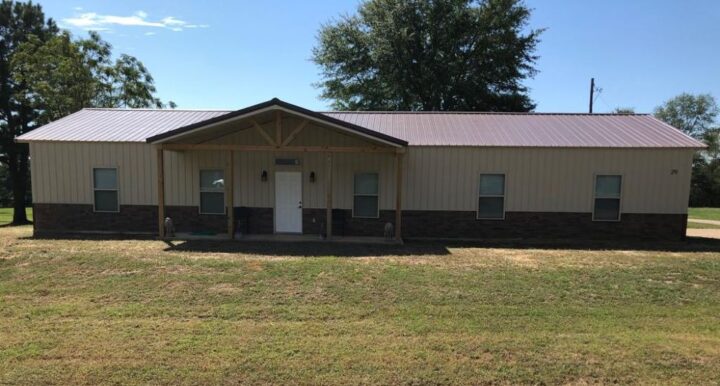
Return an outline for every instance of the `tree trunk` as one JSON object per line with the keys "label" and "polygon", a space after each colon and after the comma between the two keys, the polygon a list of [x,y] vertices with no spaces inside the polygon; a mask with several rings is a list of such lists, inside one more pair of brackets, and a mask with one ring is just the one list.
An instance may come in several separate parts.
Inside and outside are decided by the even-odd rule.
{"label": "tree trunk", "polygon": [[29,223],[26,213],[26,204],[25,200],[27,191],[28,163],[28,144],[15,144],[10,146],[14,147],[8,152],[9,160],[9,166],[8,171],[12,182],[13,192],[13,218],[12,225],[23,225]]}

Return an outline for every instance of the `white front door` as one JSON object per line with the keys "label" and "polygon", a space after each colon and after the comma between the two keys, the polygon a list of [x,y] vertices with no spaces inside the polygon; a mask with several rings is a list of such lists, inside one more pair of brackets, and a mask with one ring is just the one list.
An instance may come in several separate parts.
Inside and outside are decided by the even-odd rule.
{"label": "white front door", "polygon": [[283,171],[281,172],[275,172],[275,231],[278,233],[302,233],[302,172],[293,172]]}

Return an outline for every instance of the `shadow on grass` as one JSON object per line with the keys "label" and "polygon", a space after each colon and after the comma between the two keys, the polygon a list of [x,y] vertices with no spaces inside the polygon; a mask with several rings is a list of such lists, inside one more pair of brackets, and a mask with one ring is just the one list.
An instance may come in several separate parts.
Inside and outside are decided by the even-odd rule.
{"label": "shadow on grass", "polygon": [[[165,251],[209,253],[235,253],[277,256],[319,257],[324,256],[354,257],[365,256],[398,256],[449,255],[452,248],[500,248],[523,249],[564,250],[623,250],[677,252],[720,252],[720,239],[688,237],[682,241],[630,240],[570,240],[525,239],[489,240],[411,240],[402,245],[392,244],[328,243],[320,241],[286,242],[211,240],[166,241],[167,247]],[[46,235],[40,236],[26,237],[30,239],[86,240],[110,241],[129,240],[154,240],[154,236],[146,235]]]}
{"label": "shadow on grass", "polygon": [[358,244],[349,244],[314,242],[244,242],[197,240],[168,242],[167,251],[208,252],[236,253],[278,256],[306,256],[310,257],[327,256],[355,257],[360,256],[385,256],[398,255],[402,256],[449,255],[452,248],[500,248],[523,249],[564,250],[570,249],[585,250],[623,250],[685,252],[720,252],[720,239],[689,238],[685,241],[671,242],[643,241],[588,241],[566,240],[536,240],[532,239],[514,240],[460,241],[449,240],[437,241],[410,241],[402,245]]}

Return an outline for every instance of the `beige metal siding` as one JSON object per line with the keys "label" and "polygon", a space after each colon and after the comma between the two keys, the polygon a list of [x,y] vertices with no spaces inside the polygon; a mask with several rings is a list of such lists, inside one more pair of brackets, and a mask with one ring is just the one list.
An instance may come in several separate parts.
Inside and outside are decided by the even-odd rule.
{"label": "beige metal siding", "polygon": [[30,146],[31,157],[33,202],[41,203],[93,204],[93,192],[92,169],[96,167],[114,167],[118,168],[119,199],[121,205],[156,205],[156,166],[154,149],[148,144],[137,143],[46,142],[32,142]]}
{"label": "beige metal siding", "polygon": [[592,206],[594,173],[623,174],[623,185],[622,210],[627,213],[686,213],[688,200],[693,151],[685,149],[640,150],[634,149],[591,149],[428,147],[410,147],[406,156],[406,176],[404,190],[404,209],[415,210],[449,210],[476,211],[479,174],[484,173],[506,173],[506,211],[557,212],[592,212]]}
{"label": "beige metal siding", "polygon": [[[274,173],[279,170],[300,171],[303,175],[303,205],[307,208],[325,208],[326,165],[327,155],[323,153],[280,153],[258,152],[235,152],[234,178],[235,182],[234,195],[234,206],[267,207],[274,207]],[[392,155],[382,154],[347,153],[333,154],[333,194],[335,207],[348,209],[352,208],[353,182],[353,173],[358,172],[378,172],[380,180],[380,209],[390,209],[394,208],[394,159]],[[199,170],[204,169],[216,168],[225,170],[229,152],[191,151],[180,152],[166,151],[166,200],[169,205],[185,205],[196,206],[199,202]],[[301,166],[275,166],[275,158],[297,158],[301,161]],[[261,181],[262,171],[268,171],[268,178],[266,182]],[[314,184],[309,181],[310,172],[315,172],[316,178]]]}
{"label": "beige metal siding", "polygon": [[[622,211],[628,213],[686,213],[693,151],[685,149],[640,150],[634,149],[559,149],[436,147],[410,147],[405,155],[404,210],[476,210],[479,173],[485,172],[506,172],[506,211],[590,212],[592,208],[593,176],[597,173],[618,173],[623,175]],[[156,205],[156,174],[155,151],[151,145],[130,143],[67,143],[31,142],[32,186],[34,201],[40,203],[73,203],[92,204],[92,167],[118,166],[121,205]],[[325,208],[326,155],[318,153],[281,154],[254,152],[235,152],[235,206],[272,207],[274,202],[274,171],[284,167],[275,167],[274,158],[284,156],[301,158],[302,165],[294,169],[303,171],[303,197],[305,208]],[[338,152],[334,157],[334,207],[352,208],[353,172],[376,171],[380,174],[380,209],[394,208],[394,155]],[[166,156],[166,192],[168,205],[197,205],[199,198],[199,169],[204,168],[225,168],[227,152],[200,151],[168,152]],[[268,182],[260,182],[262,170],[268,170]],[[309,183],[309,173],[316,172],[316,183]]]}

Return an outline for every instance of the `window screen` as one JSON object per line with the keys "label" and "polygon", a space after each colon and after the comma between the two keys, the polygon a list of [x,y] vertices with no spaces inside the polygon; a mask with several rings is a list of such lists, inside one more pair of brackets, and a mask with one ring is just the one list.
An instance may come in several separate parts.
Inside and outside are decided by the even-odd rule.
{"label": "window screen", "polygon": [[622,177],[618,175],[597,175],[595,179],[594,199],[593,220],[598,221],[620,221],[620,208]]}
{"label": "window screen", "polygon": [[113,168],[93,168],[94,210],[97,212],[119,212],[118,186],[117,169]]}
{"label": "window screen", "polygon": [[200,214],[225,214],[225,195],[224,174],[223,170],[200,170]]}
{"label": "window screen", "polygon": [[477,219],[504,219],[504,206],[505,184],[505,174],[481,174],[480,179]]}
{"label": "window screen", "polygon": [[362,217],[375,218],[379,217],[379,193],[378,173],[357,173],[354,177],[354,192],[353,213],[353,217]]}

